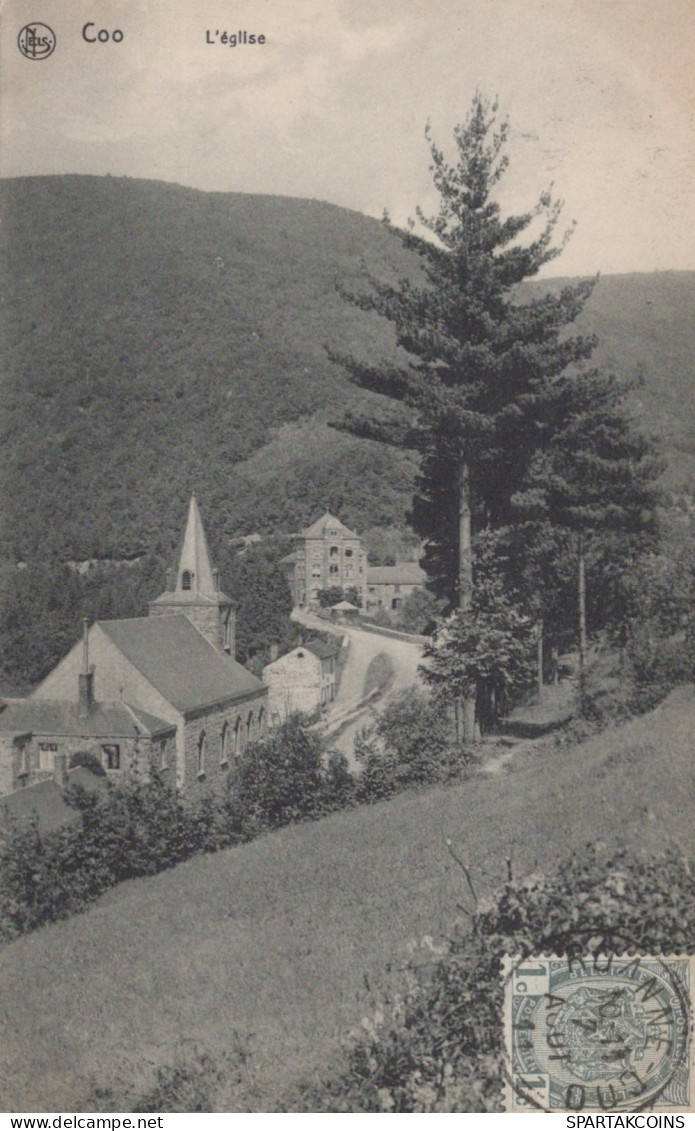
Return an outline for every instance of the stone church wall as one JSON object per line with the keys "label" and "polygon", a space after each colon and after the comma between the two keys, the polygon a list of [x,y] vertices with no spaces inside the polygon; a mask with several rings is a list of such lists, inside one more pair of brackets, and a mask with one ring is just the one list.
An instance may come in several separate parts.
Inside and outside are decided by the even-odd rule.
{"label": "stone church wall", "polygon": [[[235,761],[247,746],[266,735],[268,718],[267,694],[263,691],[226,705],[201,712],[199,716],[186,719],[184,727],[185,793],[192,798],[201,797],[224,786]],[[199,765],[201,736],[205,736],[202,771]],[[223,762],[223,731],[227,726],[226,758]]]}

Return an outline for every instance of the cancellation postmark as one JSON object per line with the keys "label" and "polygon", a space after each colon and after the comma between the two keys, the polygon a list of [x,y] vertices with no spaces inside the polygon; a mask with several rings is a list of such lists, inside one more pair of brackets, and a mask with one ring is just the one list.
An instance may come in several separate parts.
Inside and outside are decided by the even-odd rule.
{"label": "cancellation postmark", "polygon": [[550,956],[507,960],[505,970],[506,1110],[511,1111],[589,1112],[686,1111],[691,1110],[693,957],[615,955],[595,957]]}

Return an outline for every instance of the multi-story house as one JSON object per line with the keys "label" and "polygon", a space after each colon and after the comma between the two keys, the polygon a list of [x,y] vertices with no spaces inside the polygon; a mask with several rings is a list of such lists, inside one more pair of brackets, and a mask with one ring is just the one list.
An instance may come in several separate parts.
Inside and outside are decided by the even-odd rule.
{"label": "multi-story house", "polygon": [[320,590],[338,586],[345,591],[354,589],[361,604],[365,604],[366,592],[367,558],[358,535],[328,512],[297,536],[295,551],[284,559],[282,564],[291,589],[295,606],[301,608],[315,608],[319,605],[318,595]]}

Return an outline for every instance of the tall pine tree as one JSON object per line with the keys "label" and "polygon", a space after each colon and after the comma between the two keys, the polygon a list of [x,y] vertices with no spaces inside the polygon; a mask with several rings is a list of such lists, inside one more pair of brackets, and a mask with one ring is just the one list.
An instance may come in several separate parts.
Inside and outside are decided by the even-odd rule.
{"label": "tall pine tree", "polygon": [[[417,253],[422,269],[422,282],[404,279],[395,286],[371,279],[371,293],[352,301],[387,318],[395,328],[398,344],[409,354],[406,365],[367,366],[352,358],[344,360],[353,382],[392,399],[394,410],[380,420],[352,417],[343,424],[358,434],[416,448],[421,454],[421,481],[413,512],[414,527],[427,543],[425,566],[434,592],[465,612],[471,607],[474,581],[472,539],[476,529],[508,523],[512,515],[511,502],[552,422],[542,409],[549,388],[569,364],[590,357],[594,339],[564,334],[589,297],[594,283],[583,281],[554,294],[523,300],[517,286],[559,255],[570,232],[555,241],[562,206],[546,191],[529,212],[504,218],[494,193],[507,168],[508,123],[497,121],[497,105],[476,94],[466,121],[455,128],[456,163],[451,166],[428,132],[432,177],[440,198],[438,214],[429,218],[418,208],[418,222],[427,235],[395,229],[406,247]],[[463,741],[473,740],[476,701],[471,693],[463,701]]]}

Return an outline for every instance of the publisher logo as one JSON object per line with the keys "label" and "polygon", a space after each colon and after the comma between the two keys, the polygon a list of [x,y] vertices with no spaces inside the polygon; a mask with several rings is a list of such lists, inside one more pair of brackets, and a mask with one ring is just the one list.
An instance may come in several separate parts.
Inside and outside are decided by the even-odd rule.
{"label": "publisher logo", "polygon": [[56,44],[56,36],[52,29],[42,22],[32,22],[23,27],[18,36],[18,46],[20,51],[26,58],[34,61],[48,58],[54,51]]}

